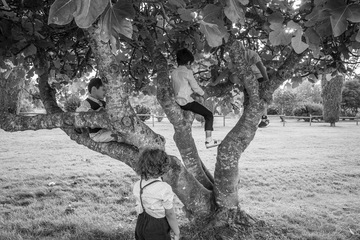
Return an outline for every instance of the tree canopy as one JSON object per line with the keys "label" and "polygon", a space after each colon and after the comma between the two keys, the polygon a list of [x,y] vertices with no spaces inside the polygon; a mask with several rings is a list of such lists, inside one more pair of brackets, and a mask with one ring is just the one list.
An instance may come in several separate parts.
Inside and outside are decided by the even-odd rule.
{"label": "tree canopy", "polygon": [[[347,73],[356,66],[360,44],[360,4],[358,0],[304,0],[300,1],[260,0],[229,0],[225,1],[195,0],[142,1],[138,0],[48,0],[2,0],[0,7],[0,60],[1,80],[5,90],[0,92],[0,100],[7,97],[8,81],[14,81],[28,90],[34,83],[39,90],[38,94],[48,114],[34,117],[17,116],[5,100],[0,108],[0,127],[7,131],[18,131],[48,128],[61,128],[73,140],[94,150],[108,155],[134,167],[139,149],[146,147],[164,147],[165,139],[153,131],[137,117],[129,101],[129,95],[138,91],[155,95],[175,130],[174,138],[181,155],[184,165],[176,157],[172,157],[172,169],[166,178],[192,218],[199,220],[210,215],[217,221],[216,227],[239,221],[238,182],[238,163],[242,153],[254,138],[258,123],[266,104],[271,102],[273,92],[287,80],[294,88],[304,80],[315,82],[322,75],[335,75]],[[214,175],[209,172],[202,162],[191,134],[191,126],[194,116],[181,110],[175,103],[169,80],[169,72],[175,64],[174,55],[177,50],[184,47],[190,49],[195,55],[194,73],[209,97],[229,99],[239,92],[245,92],[243,115],[218,148]],[[82,95],[86,94],[82,76],[95,72],[103,79],[107,92],[107,108],[105,113],[75,113],[65,112],[58,106],[59,94],[63,91],[72,91]],[[229,79],[241,71],[237,64],[239,60],[239,41],[259,53],[268,71],[270,80],[260,84],[252,78],[240,79],[241,84],[233,85]],[[125,143],[95,143],[85,134],[78,134],[74,129],[80,127],[97,127],[108,128],[125,139]],[[208,84],[220,76],[223,81],[215,87]],[[38,77],[36,81],[31,80],[35,73]]]}

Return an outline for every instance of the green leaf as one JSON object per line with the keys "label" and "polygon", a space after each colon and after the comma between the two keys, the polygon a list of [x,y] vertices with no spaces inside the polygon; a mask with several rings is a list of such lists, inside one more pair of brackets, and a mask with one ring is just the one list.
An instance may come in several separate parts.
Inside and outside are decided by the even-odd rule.
{"label": "green leaf", "polygon": [[100,36],[102,41],[108,42],[111,36],[118,37],[118,34],[121,34],[129,38],[132,38],[133,29],[132,24],[128,19],[128,18],[132,19],[135,15],[135,11],[133,7],[131,2],[126,0],[124,1],[119,1],[113,6],[108,5],[108,6],[103,13],[100,18],[99,25],[101,29]]}
{"label": "green leaf", "polygon": [[37,53],[37,48],[32,44],[24,50],[23,53],[25,57],[29,56],[34,55]]}
{"label": "green leaf", "polygon": [[270,43],[274,46],[283,45],[287,45],[291,42],[292,34],[286,32],[284,28],[280,29],[270,32],[269,37]]}
{"label": "green leaf", "polygon": [[55,68],[60,69],[61,66],[60,59],[57,59],[53,61],[53,63],[55,67]]}
{"label": "green leaf", "polygon": [[352,4],[348,6],[347,20],[351,22],[358,23],[360,22],[360,5],[358,4]]}
{"label": "green leaf", "polygon": [[113,29],[116,33],[121,34],[131,39],[132,37],[133,30],[132,23],[127,19],[116,19],[116,25],[114,22]]}
{"label": "green leaf", "polygon": [[133,19],[135,16],[135,10],[133,6],[131,1],[127,0],[118,0],[116,4],[112,7],[113,17],[116,18],[124,18]]}
{"label": "green leaf", "polygon": [[202,12],[203,20],[199,21],[200,25],[200,31],[205,35],[207,42],[210,47],[216,47],[221,45],[223,41],[223,39],[227,40],[228,34],[226,29],[224,25],[224,21],[220,18],[222,13],[222,9],[221,8],[217,6],[212,4],[208,4],[203,10]]}
{"label": "green leaf", "polygon": [[87,28],[91,26],[96,20],[104,11],[106,7],[109,3],[108,1],[100,0],[77,0],[76,2],[77,6],[77,10],[76,11],[73,15],[74,15],[76,24],[81,28]]}
{"label": "green leaf", "polygon": [[52,24],[65,25],[69,23],[74,19],[73,14],[75,13],[77,8],[75,0],[55,0],[55,2],[51,5],[49,13],[48,24]]}
{"label": "green leaf", "polygon": [[346,30],[348,26],[348,22],[344,16],[345,11],[346,7],[344,8],[340,8],[335,11],[333,11],[331,16],[330,19],[333,33],[334,37],[340,36]]}
{"label": "green leaf", "polygon": [[291,22],[290,20],[287,24],[287,29],[291,31],[292,30],[297,30],[295,31],[299,30],[302,31],[302,29],[300,25],[291,20]]}
{"label": "green leaf", "polygon": [[213,4],[209,4],[205,6],[205,7],[202,11],[203,20],[207,22],[213,23],[211,22],[218,21],[221,17],[222,13],[222,9],[219,7]]}
{"label": "green leaf", "polygon": [[182,0],[169,0],[169,2],[168,0],[169,4],[174,5],[179,8],[184,8],[186,7],[186,3]]}
{"label": "green leaf", "polygon": [[310,74],[308,77],[308,81],[313,82],[311,83],[315,83],[319,80],[318,79],[314,74]]}
{"label": "green leaf", "polygon": [[316,6],[312,11],[312,12],[305,17],[308,21],[305,24],[306,27],[310,27],[315,25],[319,22],[321,22],[328,19],[330,17],[330,13],[328,9],[321,5],[316,5]]}
{"label": "green leaf", "polygon": [[305,32],[305,36],[307,40],[307,42],[310,46],[312,44],[315,45],[319,45],[321,41],[320,37],[316,31],[312,28],[308,28]]}
{"label": "green leaf", "polygon": [[309,48],[313,51],[313,56],[317,58],[319,57],[320,51],[320,44],[321,40],[320,37],[316,31],[312,28],[308,28],[305,32],[305,35],[304,33],[307,43],[309,44]]}
{"label": "green leaf", "polygon": [[202,51],[204,48],[204,44],[199,33],[195,32],[194,33],[194,39],[195,45],[197,50]]}
{"label": "green leaf", "polygon": [[275,24],[279,23],[282,24],[284,20],[284,19],[283,15],[279,12],[276,12],[272,13],[272,14],[268,16],[268,21],[271,25],[273,23]]}
{"label": "green leaf", "polygon": [[359,42],[360,42],[360,30],[359,30],[355,38],[356,41]]}
{"label": "green leaf", "polygon": [[270,27],[271,30],[279,30],[283,29],[283,23],[282,23],[275,22],[271,23],[269,27]]}
{"label": "green leaf", "polygon": [[204,34],[209,45],[209,46],[214,47],[216,47],[222,45],[223,38],[225,38],[226,34],[226,30],[220,29],[219,25],[211,23],[206,22],[202,20],[200,22],[199,20],[200,26],[200,31]]}
{"label": "green leaf", "polygon": [[358,4],[354,4],[346,5],[346,3],[342,0],[334,0],[332,1],[328,1],[326,7],[330,9],[331,17],[330,17],[333,33],[335,37],[339,36],[344,32],[345,32],[348,26],[348,21],[356,23],[360,22],[360,5]]}
{"label": "green leaf", "polygon": [[24,39],[25,37],[23,33],[19,27],[15,26],[12,28],[11,29],[11,33],[12,37],[15,41],[19,41]]}
{"label": "green leaf", "polygon": [[327,20],[328,21],[325,21],[318,25],[314,28],[317,33],[318,33],[321,38],[327,37],[332,35],[333,34],[332,29],[331,22]]}
{"label": "green leaf", "polygon": [[110,7],[108,7],[101,16],[99,22],[99,26],[101,30],[100,33],[100,39],[105,42],[108,42],[112,33],[111,30],[110,11]]}
{"label": "green leaf", "polygon": [[185,21],[191,21],[193,20],[195,15],[192,10],[183,8],[179,8],[178,11],[177,11],[180,16],[181,19]]}
{"label": "green leaf", "polygon": [[244,11],[241,6],[238,0],[228,0],[227,6],[224,8],[224,12],[227,18],[233,22],[234,23],[240,22],[241,24],[245,24],[245,15]]}
{"label": "green leaf", "polygon": [[306,50],[309,46],[309,45],[303,42],[302,43],[301,37],[302,39],[302,31],[298,30],[296,34],[296,36],[291,39],[291,43],[294,50],[297,54],[299,54]]}

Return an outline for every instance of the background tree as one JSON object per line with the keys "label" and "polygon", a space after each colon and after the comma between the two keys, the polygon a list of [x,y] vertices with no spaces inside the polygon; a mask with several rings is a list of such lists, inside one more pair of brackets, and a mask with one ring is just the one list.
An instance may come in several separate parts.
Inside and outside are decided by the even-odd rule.
{"label": "background tree", "polygon": [[342,92],[342,103],[341,108],[342,106],[342,115],[345,116],[349,115],[351,116],[355,116],[358,112],[359,107],[360,109],[360,83],[359,79],[353,79],[355,80],[346,81],[344,84]]}
{"label": "background tree", "polygon": [[[0,117],[0,127],[7,131],[34,130],[44,128],[60,128],[74,141],[134,167],[139,149],[146,147],[164,148],[165,141],[138,118],[129,101],[130,93],[137,91],[156,92],[157,99],[175,130],[174,139],[181,155],[184,165],[172,155],[172,170],[165,178],[184,205],[189,217],[196,223],[197,238],[222,239],[235,235],[244,226],[249,226],[249,216],[240,210],[238,195],[238,164],[243,152],[254,138],[258,123],[266,105],[270,102],[274,91],[287,80],[294,86],[298,85],[305,79],[312,81],[329,72],[328,65],[335,75],[346,70],[360,44],[358,29],[360,18],[360,4],[354,0],[347,1],[337,0],[302,1],[301,7],[295,5],[294,1],[261,0],[195,1],[174,0],[168,1],[148,1],[58,0],[54,1],[28,0],[21,1],[2,0],[0,12],[1,21],[0,68],[6,70],[1,74],[2,79],[10,69],[3,64],[10,60],[15,67],[23,68],[30,78],[35,72],[38,76],[39,93],[47,114],[34,117],[17,116],[2,106]],[[169,71],[174,62],[174,53],[184,46],[195,52],[196,60],[194,67],[196,76],[210,97],[230,99],[235,91],[244,92],[244,111],[238,122],[224,139],[218,150],[214,175],[209,172],[200,158],[191,133],[191,127],[194,116],[181,110],[175,102],[169,79]],[[65,112],[59,107],[57,95],[66,86],[75,82],[90,71],[94,71],[103,79],[107,93],[107,108],[105,113],[75,113]],[[260,84],[250,76],[249,66],[239,70],[239,39],[248,47],[257,50],[268,68],[270,81]],[[85,134],[78,135],[74,129],[80,127],[100,127],[109,129],[127,139],[125,143],[95,143]],[[223,75],[223,81],[214,88],[206,85],[219,75]],[[233,77],[239,78],[242,84],[234,85],[229,81]],[[78,88],[84,95],[86,90]]]}
{"label": "background tree", "polygon": [[298,96],[299,101],[300,101],[303,103],[315,103],[319,104],[322,103],[321,90],[321,85],[316,83],[316,84],[313,83],[309,81],[304,81],[304,82],[294,89]]}
{"label": "background tree", "polygon": [[284,89],[279,88],[274,92],[273,105],[277,107],[278,110],[279,108],[279,114],[283,114],[286,115],[291,116],[295,107],[298,106],[299,102],[298,95],[294,90]]}
{"label": "background tree", "polygon": [[325,75],[324,75],[321,82],[322,86],[322,94],[324,110],[323,114],[324,120],[325,122],[329,122],[331,126],[335,126],[335,122],[339,121],[340,113],[341,100],[342,92],[341,94],[344,79],[343,76],[339,75],[333,78],[329,81],[327,80]]}

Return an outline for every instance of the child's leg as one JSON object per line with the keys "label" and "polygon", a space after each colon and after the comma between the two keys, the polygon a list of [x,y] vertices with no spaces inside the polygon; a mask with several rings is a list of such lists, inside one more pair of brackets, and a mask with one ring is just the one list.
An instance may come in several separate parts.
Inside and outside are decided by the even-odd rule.
{"label": "child's leg", "polygon": [[212,112],[206,108],[206,107],[195,101],[190,103],[189,103],[184,106],[181,106],[182,109],[185,110],[191,111],[195,113],[203,116],[205,120],[205,136],[206,134],[205,144],[207,148],[215,147],[219,145],[221,141],[217,141],[212,139],[213,123],[214,118]]}
{"label": "child's leg", "polygon": [[90,137],[93,141],[98,142],[107,142],[116,141],[117,139],[113,136],[112,132],[106,129],[101,129],[101,130],[95,133],[90,133]]}
{"label": "child's leg", "polygon": [[187,104],[183,106],[179,106],[184,110],[187,110],[200,115],[204,117],[205,121],[205,129],[206,133],[208,130],[210,133],[210,138],[211,136],[211,131],[213,131],[213,120],[214,118],[212,112],[206,108],[206,107],[195,101],[192,102]]}

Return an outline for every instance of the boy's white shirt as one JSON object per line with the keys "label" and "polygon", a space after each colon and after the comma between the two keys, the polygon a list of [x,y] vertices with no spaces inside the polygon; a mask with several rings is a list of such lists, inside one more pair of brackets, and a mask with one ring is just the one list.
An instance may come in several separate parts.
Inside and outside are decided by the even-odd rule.
{"label": "boy's white shirt", "polygon": [[[170,185],[162,181],[160,177],[156,179],[142,180],[141,187],[143,187],[148,184],[156,180],[160,180],[161,181],[152,184],[144,188],[143,192],[142,197],[143,204],[147,213],[153,217],[157,218],[161,218],[165,217],[165,209],[169,209],[173,208],[173,204],[174,194]],[[133,191],[136,201],[136,210],[138,214],[141,214],[143,211],[140,200],[140,180],[134,184]]]}
{"label": "boy's white shirt", "polygon": [[[91,110],[91,106],[89,102],[87,100],[83,100],[85,101],[82,101],[80,105],[76,110],[76,112],[86,112],[90,110]],[[87,98],[97,103],[102,107],[103,107],[102,101],[101,103],[98,99],[97,99],[89,95]]]}
{"label": "boy's white shirt", "polygon": [[175,95],[175,99],[178,104],[182,106],[186,105],[186,104],[194,101],[194,99],[190,95],[194,92],[200,95],[204,95],[204,92],[198,84],[193,75],[193,72],[183,65],[182,65],[172,71],[171,76],[172,85],[174,90]]}

